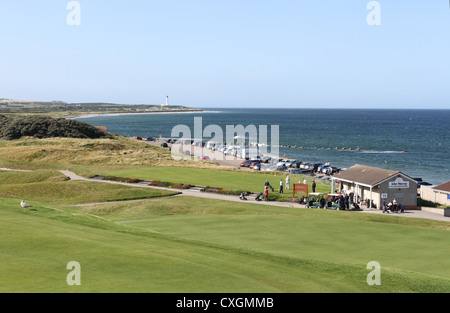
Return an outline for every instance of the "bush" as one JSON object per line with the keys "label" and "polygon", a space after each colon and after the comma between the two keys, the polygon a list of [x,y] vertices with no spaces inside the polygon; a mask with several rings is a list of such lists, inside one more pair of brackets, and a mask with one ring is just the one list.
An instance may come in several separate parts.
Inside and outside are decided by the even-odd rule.
{"label": "bush", "polygon": [[157,181],[152,181],[147,185],[151,186],[164,187],[168,188],[183,189],[188,189],[194,186],[186,184],[178,183],[163,182]]}
{"label": "bush", "polygon": [[110,176],[106,176],[102,178],[102,180],[106,180],[113,181],[129,183],[138,183],[143,181],[139,179],[126,178],[122,177]]}
{"label": "bush", "polygon": [[64,138],[83,138],[88,139],[111,138],[111,136],[92,126],[86,123],[74,120],[70,120],[59,118],[57,119],[48,117],[34,116],[10,116],[0,115],[0,139],[9,140],[19,139],[23,137],[32,137],[40,139],[45,138],[61,137]]}
{"label": "bush", "polygon": [[210,187],[208,186],[200,190],[203,192],[208,192],[221,194],[226,195],[233,195],[238,196],[243,192],[247,194],[251,193],[251,192],[240,190],[231,190],[222,188],[214,187]]}

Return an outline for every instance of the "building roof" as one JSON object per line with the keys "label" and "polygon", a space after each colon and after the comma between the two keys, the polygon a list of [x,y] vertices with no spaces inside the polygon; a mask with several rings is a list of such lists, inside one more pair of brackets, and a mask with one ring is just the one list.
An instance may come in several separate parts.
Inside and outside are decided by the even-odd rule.
{"label": "building roof", "polygon": [[385,180],[390,178],[393,176],[401,174],[399,171],[390,170],[357,164],[333,176],[337,179],[354,182],[370,186],[374,186]]}
{"label": "building roof", "polygon": [[434,187],[432,189],[437,191],[441,191],[445,192],[450,193],[450,181],[447,182],[442,184]]}

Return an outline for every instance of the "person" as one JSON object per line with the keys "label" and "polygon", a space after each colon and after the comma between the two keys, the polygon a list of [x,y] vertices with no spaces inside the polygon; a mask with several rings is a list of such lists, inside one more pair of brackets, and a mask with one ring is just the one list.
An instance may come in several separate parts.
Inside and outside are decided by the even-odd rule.
{"label": "person", "polygon": [[268,197],[269,193],[268,188],[266,185],[264,192],[264,197],[265,201],[268,201]]}
{"label": "person", "polygon": [[386,199],[383,199],[382,205],[383,207],[383,214],[386,213]]}
{"label": "person", "polygon": [[348,194],[345,194],[345,198],[344,196],[345,202],[345,208],[348,210],[350,208],[349,203],[349,198]]}
{"label": "person", "polygon": [[339,206],[341,210],[345,210],[346,206],[345,205],[345,199],[344,195],[341,194],[341,195],[339,199]]}
{"label": "person", "polygon": [[286,190],[290,190],[290,179],[289,174],[286,178]]}
{"label": "person", "polygon": [[313,194],[315,192],[316,186],[316,184],[314,180],[312,184],[312,188]]}
{"label": "person", "polygon": [[280,183],[280,193],[283,193],[283,181],[281,178]]}
{"label": "person", "polygon": [[265,187],[270,188],[273,192],[274,190],[275,189],[271,186],[269,181],[267,180],[266,179],[265,186]]}
{"label": "person", "polygon": [[393,209],[396,213],[398,210],[398,204],[396,198],[394,198],[392,202]]}

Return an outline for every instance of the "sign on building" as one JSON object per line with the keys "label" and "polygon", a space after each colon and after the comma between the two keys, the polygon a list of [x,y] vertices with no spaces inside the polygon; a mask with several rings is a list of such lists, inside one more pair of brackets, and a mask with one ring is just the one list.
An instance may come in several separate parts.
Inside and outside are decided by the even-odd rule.
{"label": "sign on building", "polygon": [[405,181],[400,177],[398,177],[395,181],[389,182],[389,188],[392,189],[409,188],[409,181]]}

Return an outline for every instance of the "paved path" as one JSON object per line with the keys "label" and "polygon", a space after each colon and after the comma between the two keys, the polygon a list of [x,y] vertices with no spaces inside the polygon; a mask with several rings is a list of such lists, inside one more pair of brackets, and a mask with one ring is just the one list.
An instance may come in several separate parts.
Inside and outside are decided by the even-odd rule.
{"label": "paved path", "polygon": [[[267,205],[279,207],[301,208],[305,208],[305,205],[301,205],[296,203],[280,202],[274,202],[256,201],[253,197],[249,196],[247,201],[240,200],[238,196],[232,196],[206,192],[201,192],[197,190],[182,190],[178,196],[182,196],[199,197],[203,198],[238,202],[253,203],[263,205]],[[108,181],[104,180],[85,178],[67,170],[59,171],[73,180],[80,180],[101,182],[105,183],[125,185],[134,187],[151,188],[163,190],[174,191],[174,189],[170,188],[151,186],[144,184],[135,183],[133,184],[121,182]],[[386,215],[390,215],[406,217],[431,219],[450,222],[450,217],[446,217],[438,214],[419,210],[405,210],[405,213],[386,213]],[[352,211],[358,213],[383,214],[381,210],[369,209],[364,209],[361,211]]]}

